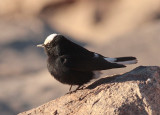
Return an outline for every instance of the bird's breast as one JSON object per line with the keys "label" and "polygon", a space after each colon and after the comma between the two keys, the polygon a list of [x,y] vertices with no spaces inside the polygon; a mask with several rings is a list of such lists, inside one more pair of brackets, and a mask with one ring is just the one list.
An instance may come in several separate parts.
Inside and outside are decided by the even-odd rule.
{"label": "bird's breast", "polygon": [[58,57],[56,58],[50,58],[49,57],[47,66],[50,73],[54,78],[61,82],[63,82],[63,79],[67,78],[66,77],[66,75],[67,77],[70,70],[63,65],[63,63],[62,63],[60,58]]}

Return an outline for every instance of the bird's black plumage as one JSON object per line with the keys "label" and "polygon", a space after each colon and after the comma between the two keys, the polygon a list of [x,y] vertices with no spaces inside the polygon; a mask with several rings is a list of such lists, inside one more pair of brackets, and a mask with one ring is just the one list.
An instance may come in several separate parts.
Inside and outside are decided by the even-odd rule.
{"label": "bird's black plumage", "polygon": [[127,67],[123,64],[134,63],[136,63],[136,58],[134,57],[126,57],[112,58],[108,58],[101,55],[97,53],[92,52],[74,43],[63,36],[64,35],[53,34],[48,38],[46,38],[50,40],[48,42],[47,39],[43,45],[48,56],[48,62],[47,66],[49,71],[54,78],[62,83],[72,85],[78,85],[80,86],[90,81],[95,76],[94,71],[106,70],[107,69],[118,68]]}

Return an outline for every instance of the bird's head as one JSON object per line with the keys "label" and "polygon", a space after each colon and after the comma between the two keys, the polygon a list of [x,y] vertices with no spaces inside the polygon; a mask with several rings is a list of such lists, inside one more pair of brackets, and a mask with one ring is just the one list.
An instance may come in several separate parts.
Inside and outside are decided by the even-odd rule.
{"label": "bird's head", "polygon": [[45,49],[48,55],[49,53],[50,55],[50,51],[51,52],[54,45],[54,39],[60,35],[55,33],[50,35],[45,39],[45,40],[43,44],[40,44],[36,46],[39,47],[45,48]]}

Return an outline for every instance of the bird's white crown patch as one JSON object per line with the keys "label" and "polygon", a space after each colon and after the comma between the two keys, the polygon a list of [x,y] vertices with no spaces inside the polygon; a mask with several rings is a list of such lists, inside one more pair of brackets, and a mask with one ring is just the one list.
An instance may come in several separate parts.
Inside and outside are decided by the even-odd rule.
{"label": "bird's white crown patch", "polygon": [[45,45],[51,42],[58,34],[54,33],[50,35],[45,39],[44,43]]}

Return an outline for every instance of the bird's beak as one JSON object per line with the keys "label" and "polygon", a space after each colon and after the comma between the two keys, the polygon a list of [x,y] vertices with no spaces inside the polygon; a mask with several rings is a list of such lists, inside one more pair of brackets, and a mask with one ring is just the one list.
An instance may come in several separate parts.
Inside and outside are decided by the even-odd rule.
{"label": "bird's beak", "polygon": [[37,47],[44,47],[46,45],[42,44],[38,44],[40,45],[37,45]]}

